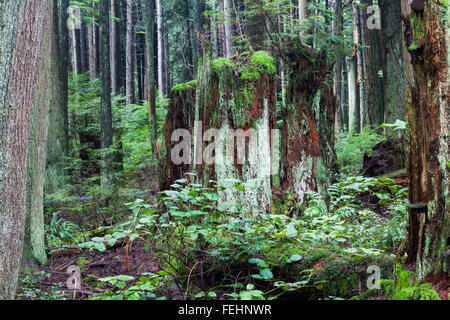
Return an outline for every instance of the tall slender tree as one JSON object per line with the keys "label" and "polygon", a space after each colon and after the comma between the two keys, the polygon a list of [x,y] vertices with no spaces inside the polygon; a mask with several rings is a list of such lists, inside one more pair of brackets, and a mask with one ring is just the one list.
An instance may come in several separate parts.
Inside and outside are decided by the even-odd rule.
{"label": "tall slender tree", "polygon": [[126,86],[127,104],[135,104],[135,54],[134,45],[135,41],[134,34],[135,36],[134,27],[134,0],[127,0],[127,14],[126,49]]}
{"label": "tall slender tree", "polygon": [[64,155],[68,156],[69,152],[69,133],[68,98],[68,86],[69,44],[69,32],[67,24],[68,18],[68,12],[69,0],[61,0],[60,13],[60,19],[59,48],[58,52],[60,65],[60,74],[61,82],[60,80],[61,90],[61,99],[62,101],[64,118],[63,118],[65,134],[64,139]]}
{"label": "tall slender tree", "polygon": [[155,26],[155,0],[145,0],[145,12],[144,16],[146,27],[146,34],[147,78],[147,82],[149,107],[150,125],[150,134],[152,150],[152,155],[154,160],[159,158],[157,127],[156,105],[155,88],[156,85],[155,78],[154,58],[155,54],[154,42]]}
{"label": "tall slender tree", "polygon": [[109,26],[110,0],[100,0],[99,4],[100,14],[100,28],[99,32],[100,52],[100,69],[101,91],[101,107],[100,111],[101,131],[101,146],[103,150],[101,177],[101,184],[102,190],[105,196],[110,196],[114,191],[113,168],[113,161],[114,155],[112,151],[113,141],[113,134],[111,102],[111,88],[110,65]]}
{"label": "tall slender tree", "polygon": [[233,34],[233,12],[232,1],[230,0],[223,0],[224,14],[224,36],[223,34],[225,41],[225,57],[231,57],[233,54],[232,40]]}

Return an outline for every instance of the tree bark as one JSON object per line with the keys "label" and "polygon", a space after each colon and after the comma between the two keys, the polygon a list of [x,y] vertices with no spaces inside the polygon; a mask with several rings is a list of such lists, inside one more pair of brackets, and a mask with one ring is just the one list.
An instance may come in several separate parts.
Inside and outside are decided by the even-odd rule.
{"label": "tree bark", "polygon": [[47,20],[53,13],[49,8],[49,1],[18,1],[9,0],[0,2],[0,20],[3,24],[0,30],[0,41],[2,49],[0,53],[0,198],[0,231],[0,295],[0,299],[10,299],[14,298],[23,245],[24,229],[26,218],[26,187],[28,164],[27,158],[30,128],[30,118],[33,105],[37,98],[36,89],[41,58],[44,28],[47,24]]}
{"label": "tree bark", "polygon": [[[262,212],[270,212],[272,195],[272,175],[277,171],[276,134],[271,130],[276,129],[275,113],[276,105],[276,86],[275,75],[268,71],[261,72],[257,78],[248,80],[235,73],[235,68],[227,63],[217,65],[210,62],[210,56],[208,50],[204,54],[204,62],[199,71],[198,90],[196,100],[195,120],[200,121],[200,125],[194,126],[194,167],[204,185],[211,185],[211,180],[216,181],[218,186],[225,186],[226,190],[219,190],[219,202],[242,204],[245,209],[253,213]],[[245,191],[240,191],[235,188],[232,179],[240,180],[244,185]],[[215,144],[215,158],[208,158],[207,155],[212,155],[210,148],[213,140]],[[248,152],[239,148],[244,144],[248,145]],[[204,136],[208,129],[215,130],[208,132],[213,136]],[[244,70],[250,65],[241,65],[239,69]],[[254,188],[245,184],[254,184]],[[255,142],[258,147],[254,150]],[[251,139],[248,144],[246,139]],[[203,138],[210,141],[202,141]],[[248,134],[247,138],[242,137]]]}
{"label": "tree bark", "polygon": [[283,113],[283,126],[281,152],[281,162],[280,183],[283,190],[297,196],[300,203],[304,202],[306,192],[313,190],[317,191],[317,183],[316,179],[318,158],[321,156],[320,139],[312,109],[314,99],[321,86],[331,66],[326,64],[326,52],[317,52],[300,44],[298,46],[288,45],[285,50],[286,51],[284,59],[289,78],[289,82],[286,92],[286,107]]}
{"label": "tree bark", "polygon": [[127,0],[127,21],[126,44],[126,86],[127,104],[135,104],[135,73],[134,38],[134,0]]}
{"label": "tree bark", "polygon": [[36,262],[43,266],[47,260],[45,251],[44,232],[44,212],[43,208],[44,188],[44,182],[46,175],[46,164],[49,111],[49,106],[54,103],[57,104],[62,100],[57,96],[61,93],[58,88],[59,84],[58,59],[56,35],[57,29],[54,28],[54,20],[53,11],[54,1],[49,1],[48,16],[43,34],[43,40],[40,65],[38,72],[37,86],[35,95],[30,124],[30,133],[28,157],[27,195],[26,200],[27,215],[26,220],[24,242],[22,260],[22,265],[34,267]]}
{"label": "tree bark", "polygon": [[[361,111],[361,115],[362,127],[369,125],[374,125],[377,129],[384,121],[384,101],[383,78],[380,74],[382,70],[382,62],[380,36],[380,30],[376,29],[369,29],[369,22],[368,24],[369,14],[366,9],[361,9],[361,44],[369,47],[363,49],[364,87],[364,95],[362,98],[364,101],[364,107]],[[371,5],[373,4],[373,0],[363,0],[361,4]]]}
{"label": "tree bark", "polygon": [[119,38],[118,27],[117,28],[118,23],[114,19],[114,17],[118,17],[118,12],[116,4],[116,0],[111,0],[111,12],[112,18],[110,22],[110,48],[111,60],[110,58],[111,64],[111,75],[112,93],[117,96],[120,92],[120,85],[119,68],[120,54],[118,36]]}
{"label": "tree bark", "polygon": [[164,74],[163,67],[163,40],[162,9],[161,0],[156,0],[156,4],[157,26],[157,43],[158,41],[157,49],[158,73],[157,71],[158,77],[158,90],[160,95],[162,95],[164,91],[164,83],[163,78]]}
{"label": "tree bark", "polygon": [[172,90],[170,96],[170,102],[166,119],[164,126],[164,130],[165,144],[167,152],[165,161],[163,190],[169,190],[171,185],[177,180],[185,178],[185,174],[192,171],[192,163],[175,164],[172,160],[172,152],[176,144],[172,140],[172,134],[175,130],[184,129],[193,132],[194,127],[196,92],[196,86],[187,86],[187,85],[178,89]]}
{"label": "tree bark", "polygon": [[450,222],[449,173],[448,159],[450,159],[449,140],[450,125],[449,76],[448,54],[450,46],[448,38],[450,8],[437,0],[429,0],[424,3],[424,11],[412,11],[411,16],[405,19],[407,31],[410,36],[405,38],[406,45],[409,49],[411,56],[415,83],[409,86],[405,111],[408,122],[408,144],[409,212],[408,261],[415,266],[416,278],[420,282],[430,275],[437,275],[443,272],[449,272],[444,255],[446,249],[449,244],[450,230]]}
{"label": "tree bark", "polygon": [[109,0],[100,0],[100,30],[99,34],[100,50],[100,69],[101,91],[101,107],[100,111],[101,133],[101,145],[103,152],[101,174],[101,187],[103,195],[108,197],[111,196],[114,191],[113,161],[114,155],[111,149],[113,145],[113,132],[112,121],[111,98],[111,90],[110,63],[109,59],[110,55],[109,36],[109,18],[110,4]]}
{"label": "tree bark", "polygon": [[145,0],[145,13],[144,18],[146,26],[146,41],[147,81],[149,107],[150,127],[150,136],[153,160],[155,160],[159,158],[157,125],[156,107],[155,80],[154,55],[155,55],[154,45],[155,13],[155,5],[154,0]]}
{"label": "tree bark", "polygon": [[59,52],[60,70],[60,77],[61,95],[63,112],[64,118],[63,117],[64,125],[64,147],[65,145],[64,154],[67,157],[69,153],[69,132],[68,99],[68,86],[69,46],[69,31],[67,26],[68,16],[67,9],[68,11],[69,0],[61,0],[60,15],[60,34],[59,41],[60,39],[58,54]]}
{"label": "tree bark", "polygon": [[233,10],[231,0],[224,0],[224,5],[223,3],[224,9],[224,29],[225,51],[225,57],[230,58],[233,54],[232,42],[233,32]]}
{"label": "tree bark", "polygon": [[[398,92],[406,92],[406,87],[404,75],[403,48],[403,42],[402,21],[400,16],[401,12],[401,0],[393,1],[381,1],[379,4],[381,12],[381,26],[383,50],[385,54],[383,67],[385,99],[384,103],[385,107],[384,119],[384,123],[395,123],[396,120],[404,120],[404,95]],[[399,138],[402,136],[402,131],[386,128],[384,133],[388,136]]]}
{"label": "tree bark", "polygon": [[44,190],[46,194],[52,194],[64,186],[65,182],[65,165],[61,158],[67,154],[68,148],[67,134],[64,120],[66,115],[65,104],[62,99],[60,82],[62,81],[60,71],[60,63],[59,42],[58,9],[57,0],[53,0],[54,26],[55,41],[57,42],[57,55],[53,60],[51,66],[52,80],[54,84],[52,100],[49,106],[49,121],[52,125],[48,127],[47,152],[47,163],[46,176]]}

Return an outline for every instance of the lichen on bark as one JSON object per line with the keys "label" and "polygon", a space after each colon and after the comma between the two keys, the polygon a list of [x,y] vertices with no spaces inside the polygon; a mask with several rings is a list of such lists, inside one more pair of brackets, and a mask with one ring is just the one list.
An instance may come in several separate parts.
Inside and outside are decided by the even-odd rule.
{"label": "lichen on bark", "polygon": [[[214,61],[210,61],[209,55],[204,55],[203,65],[200,69],[196,108],[197,120],[202,122],[202,135],[209,129],[217,129],[215,140],[217,146],[214,165],[202,163],[200,154],[195,157],[197,171],[203,183],[211,186],[211,179],[219,185],[228,187],[224,190],[219,190],[220,203],[226,202],[241,205],[248,211],[255,212],[259,211],[269,212],[271,207],[272,165],[271,149],[272,143],[272,129],[276,129],[275,122],[275,79],[271,67],[272,58],[266,53],[259,52],[245,61],[244,57],[235,57],[231,59],[222,58]],[[227,158],[230,153],[226,146],[227,139],[235,139],[230,134],[235,133],[245,135],[255,132],[255,139],[249,144],[249,151],[245,153],[245,159],[242,164],[236,158],[239,152],[235,147],[233,159]],[[234,187],[238,180],[244,184],[245,191],[239,190]],[[250,69],[254,67],[252,77],[241,77]],[[214,140],[198,142],[203,145],[202,151]],[[234,140],[230,143],[233,147],[239,142]]]}

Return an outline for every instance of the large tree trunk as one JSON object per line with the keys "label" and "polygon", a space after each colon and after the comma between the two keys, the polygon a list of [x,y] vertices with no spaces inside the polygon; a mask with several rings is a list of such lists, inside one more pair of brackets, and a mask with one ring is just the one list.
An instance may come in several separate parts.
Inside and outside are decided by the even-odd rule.
{"label": "large tree trunk", "polygon": [[[389,1],[380,1],[382,41],[384,54],[383,72],[384,78],[385,106],[384,123],[395,123],[396,119],[404,120],[404,98],[405,86],[403,53],[402,21],[400,16],[401,10],[401,0]],[[390,128],[385,129],[387,135],[399,138],[403,135],[400,130],[394,131]]]}
{"label": "large tree trunk", "polygon": [[36,85],[39,78],[38,73],[42,54],[43,32],[49,18],[53,13],[49,8],[49,1],[20,1],[8,0],[0,2],[0,20],[2,24],[0,31],[0,41],[2,49],[0,55],[0,202],[0,299],[10,299],[14,298],[23,245],[24,229],[26,218],[26,187],[28,163],[27,159],[30,127],[29,123],[33,104],[37,101]]}
{"label": "large tree trunk", "polygon": [[[194,126],[195,114],[196,86],[194,81],[189,83],[180,85],[175,87],[170,96],[170,102],[166,119],[164,126],[165,144],[167,152],[166,155],[164,181],[163,190],[167,190],[171,188],[169,186],[179,179],[185,178],[185,174],[192,171],[192,165],[189,161],[182,163],[175,163],[172,158],[172,152],[178,141],[172,141],[172,135],[175,130],[184,129],[191,133],[193,132]],[[192,157],[192,153],[185,154],[191,161]]]}
{"label": "large tree trunk", "polygon": [[23,251],[23,265],[32,266],[37,262],[42,265],[46,263],[47,259],[45,251],[44,232],[44,214],[43,210],[44,184],[46,168],[48,116],[49,106],[54,103],[60,103],[60,98],[57,96],[61,93],[58,88],[59,80],[57,48],[56,35],[57,29],[54,28],[53,1],[49,1],[49,17],[46,23],[43,35],[43,42],[40,65],[38,73],[37,85],[30,124],[30,142],[28,155],[27,203],[27,215]]}
{"label": "large tree trunk", "polygon": [[[65,182],[65,164],[62,160],[62,156],[66,155],[68,151],[68,143],[66,133],[67,135],[65,124],[65,104],[62,99],[60,82],[62,81],[60,71],[59,48],[57,48],[57,56],[53,59],[51,67],[52,80],[54,84],[52,100],[49,106],[49,121],[52,125],[48,127],[47,152],[47,160],[46,176],[44,188],[44,194],[52,194],[64,186]],[[54,3],[53,7],[54,19],[54,34],[58,43],[59,26],[58,25],[58,11],[57,0],[52,0]]]}
{"label": "large tree trunk", "polygon": [[[210,64],[209,52],[204,54],[204,63],[199,72],[199,80],[196,104],[196,120],[201,121],[199,126],[194,127],[194,163],[203,183],[209,186],[212,179],[220,186],[225,186],[226,190],[219,190],[219,201],[240,204],[251,212],[270,211],[272,195],[271,189],[272,183],[272,175],[276,169],[277,156],[276,152],[277,138],[273,131],[276,127],[275,117],[276,97],[276,83],[273,71],[265,70],[252,79],[243,79],[233,66],[226,61],[220,60]],[[255,187],[245,186],[245,192],[237,190],[232,179],[240,180],[245,184],[251,184]],[[206,157],[212,154],[210,147],[213,137],[215,145],[215,158]],[[242,146],[247,144],[244,136],[248,134],[251,140],[248,144],[248,154]],[[240,65],[240,70],[245,73],[250,64]],[[212,136],[204,136],[208,129],[213,129]],[[236,141],[233,134],[237,135]]]}
{"label": "large tree trunk", "polygon": [[414,264],[418,281],[424,280],[427,276],[449,271],[445,262],[444,252],[449,244],[450,228],[449,163],[450,102],[448,94],[450,77],[448,58],[450,43],[448,36],[450,8],[445,6],[440,0],[427,0],[425,4],[425,8],[423,12],[412,11],[411,17],[405,19],[407,30],[406,44],[411,54],[415,84],[410,84],[405,110],[409,128],[408,134],[409,213],[408,262]]}
{"label": "large tree trunk", "polygon": [[[364,101],[364,108],[361,109],[361,115],[362,127],[369,125],[372,125],[378,128],[384,122],[384,93],[383,78],[380,73],[382,69],[382,55],[380,33],[382,32],[376,28],[368,28],[371,24],[367,22],[371,15],[367,9],[361,9],[361,44],[368,47],[363,49],[363,66],[364,70],[363,74],[364,90],[364,96],[360,98]],[[371,5],[373,4],[373,0],[363,0],[361,4]]]}
{"label": "large tree trunk", "polygon": [[[283,60],[287,63],[286,69],[289,73],[289,84],[286,91],[286,106],[283,116],[283,128],[281,152],[281,165],[280,180],[282,189],[297,196],[301,204],[305,199],[305,193],[312,190],[317,190],[316,172],[318,159],[321,155],[320,142],[321,136],[318,132],[315,118],[312,111],[313,100],[321,87],[331,66],[326,64],[326,53],[320,53],[301,45],[297,46],[290,45],[286,48],[287,53]],[[326,109],[325,115],[332,110],[331,93],[325,86],[322,100]],[[322,118],[330,120],[330,115]],[[324,141],[327,146],[330,145]]]}

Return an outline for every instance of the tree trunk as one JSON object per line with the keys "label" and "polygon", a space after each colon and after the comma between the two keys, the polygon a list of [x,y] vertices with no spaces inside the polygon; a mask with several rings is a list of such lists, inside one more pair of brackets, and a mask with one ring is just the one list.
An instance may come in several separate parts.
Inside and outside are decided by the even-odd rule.
{"label": "tree trunk", "polygon": [[[339,130],[344,130],[346,125],[344,121],[343,112],[344,114],[343,106],[342,95],[341,95],[343,83],[343,63],[342,65],[343,58],[342,49],[337,48],[335,65],[334,70],[334,87],[333,91],[334,95],[337,99],[337,108],[336,110],[337,114],[336,118]],[[333,6],[333,10],[335,14],[335,19],[333,22],[333,35],[336,37],[341,37],[343,29],[343,13],[342,0],[335,0]]]}
{"label": "tree trunk", "polygon": [[80,31],[80,48],[81,68],[81,73],[84,74],[89,71],[88,70],[88,59],[87,38],[87,30],[86,25],[84,21],[81,22]]}
{"label": "tree trunk", "polygon": [[[361,56],[361,50],[355,45],[353,48],[352,56],[347,59],[348,88],[349,100],[349,130],[352,130],[357,133],[361,131],[360,118],[360,86],[362,85],[360,79],[362,70]],[[359,26],[360,22],[359,16],[359,12],[354,2],[352,3],[353,19],[353,29],[354,27],[353,38],[354,44],[359,44],[360,40]]]}
{"label": "tree trunk", "polygon": [[127,21],[126,44],[126,86],[127,104],[135,104],[135,72],[134,39],[134,0],[127,0]]}
{"label": "tree trunk", "polygon": [[[55,85],[52,97],[52,100],[49,106],[49,121],[52,125],[48,127],[47,152],[47,165],[44,189],[45,194],[52,194],[64,186],[65,182],[65,165],[64,161],[61,161],[63,156],[67,154],[68,146],[67,135],[65,124],[65,105],[62,100],[60,81],[61,83],[60,64],[60,56],[59,49],[57,46],[57,55],[52,62],[51,68],[52,80]],[[57,0],[53,0],[54,4],[53,6],[54,18],[54,33],[57,43],[59,43],[58,38],[59,31],[58,20],[58,11]]]}
{"label": "tree trunk", "polygon": [[145,0],[145,11],[144,18],[146,26],[146,39],[147,81],[149,107],[150,127],[150,136],[153,160],[159,159],[158,145],[157,138],[158,140],[157,127],[156,105],[155,84],[154,51],[155,53],[154,47],[155,9],[155,5],[154,0]]}
{"label": "tree trunk", "polygon": [[[275,113],[276,105],[276,83],[273,71],[267,70],[258,74],[256,78],[248,79],[242,78],[228,62],[220,63],[210,63],[209,52],[205,52],[203,65],[199,71],[199,78],[195,119],[201,122],[194,129],[194,164],[204,185],[210,185],[211,180],[217,181],[217,185],[228,187],[224,190],[219,190],[219,202],[226,202],[242,204],[244,208],[253,213],[260,211],[270,212],[272,195],[272,176],[277,170],[277,136],[273,130],[276,129]],[[245,192],[235,189],[233,179],[243,181]],[[250,64],[240,65],[240,70],[245,73]],[[214,137],[215,147],[215,157],[213,156],[211,143]],[[248,144],[248,152],[245,151],[246,137],[251,140]],[[254,187],[246,185],[251,183]],[[271,62],[275,67],[275,61]]]}
{"label": "tree trunk", "polygon": [[2,49],[0,53],[0,200],[0,231],[0,295],[0,299],[14,299],[24,239],[24,229],[26,218],[26,187],[28,164],[27,160],[30,127],[29,123],[33,104],[38,100],[36,85],[39,78],[38,73],[44,35],[44,29],[53,13],[49,8],[49,1],[18,1],[9,0],[0,2],[0,20],[2,24],[0,31],[0,41]]}
{"label": "tree trunk", "polygon": [[96,58],[95,47],[95,27],[92,25],[88,25],[88,33],[89,53],[89,66],[90,80],[94,80],[97,76]]}
{"label": "tree trunk", "polygon": [[162,11],[161,0],[156,0],[156,4],[157,26],[157,39],[158,43],[157,48],[158,73],[157,71],[158,77],[158,86],[159,94],[162,95],[164,90],[163,71],[163,34],[162,15]]}
{"label": "tree trunk", "polygon": [[[212,50],[212,58],[216,60],[219,56],[219,45],[218,26],[218,22],[217,17],[214,16],[210,17],[211,38]],[[217,6],[217,0],[212,0],[210,5],[211,5],[210,11],[214,12],[218,12],[220,10]]]}
{"label": "tree trunk", "polygon": [[73,67],[72,69],[73,73],[78,75],[83,73],[82,72],[82,67],[81,52],[80,29],[73,28],[72,33],[72,63]]}
{"label": "tree trunk", "polygon": [[[187,84],[183,85],[180,85],[172,90],[170,97],[170,102],[166,119],[164,126],[164,130],[166,150],[167,150],[165,164],[163,190],[170,190],[170,185],[179,179],[185,178],[185,174],[192,171],[192,167],[191,163],[186,163],[176,164],[172,159],[172,151],[173,151],[177,141],[173,142],[172,139],[172,135],[175,130],[184,129],[191,133],[193,132],[194,127],[196,92],[196,86]],[[191,159],[191,153],[187,157]]]}
{"label": "tree trunk", "polygon": [[[312,190],[317,190],[316,173],[317,161],[321,154],[318,131],[312,109],[313,100],[321,86],[330,67],[326,65],[326,54],[315,52],[305,46],[298,48],[286,48],[287,52],[286,56],[283,60],[287,63],[286,69],[289,73],[289,83],[286,92],[286,106],[283,117],[283,127],[281,153],[281,167],[280,180],[282,189],[297,196],[299,203],[303,203],[305,199],[305,193]],[[313,55],[314,59],[306,58]],[[295,53],[300,50],[300,55]]]}
{"label": "tree trunk", "polygon": [[360,111],[359,106],[359,92],[357,84],[357,59],[356,54],[351,57],[347,58],[346,63],[347,61],[347,68],[348,90],[348,97],[349,105],[348,109],[349,127],[349,131],[360,132],[360,119],[359,115]]}
{"label": "tree trunk", "polygon": [[170,92],[170,66],[169,47],[169,43],[168,38],[169,38],[165,11],[163,10],[163,43],[163,59],[164,81],[164,94],[168,96]]}
{"label": "tree trunk", "polygon": [[103,150],[101,177],[101,187],[103,195],[110,197],[114,191],[113,163],[114,155],[111,149],[113,145],[113,131],[112,122],[111,99],[111,88],[110,65],[109,56],[110,58],[109,33],[109,16],[110,4],[109,0],[100,0],[100,30],[99,34],[100,50],[100,69],[101,91],[101,107],[100,111],[101,133],[101,146]]}
{"label": "tree trunk", "polygon": [[48,14],[49,17],[45,25],[43,36],[43,42],[36,89],[30,124],[30,140],[28,155],[28,168],[26,210],[27,215],[22,260],[22,264],[26,266],[34,266],[36,262],[42,265],[46,263],[47,259],[45,251],[44,232],[44,212],[43,208],[44,188],[44,184],[46,169],[47,142],[49,118],[48,116],[49,106],[54,103],[60,103],[59,92],[58,86],[59,82],[58,61],[56,35],[57,29],[54,28],[53,1],[49,1]]}
{"label": "tree trunk", "polygon": [[[364,109],[361,109],[362,115],[362,127],[369,125],[374,125],[377,129],[384,122],[384,102],[383,79],[380,73],[382,70],[382,63],[380,37],[380,30],[374,28],[370,30],[368,20],[370,16],[366,9],[362,9],[361,12],[361,41],[363,45],[369,47],[363,49],[364,87],[364,97],[360,97],[364,100]],[[373,0],[363,0],[362,3],[368,5],[372,5]]]}
{"label": "tree trunk", "polygon": [[119,36],[118,32],[117,23],[114,19],[114,17],[118,17],[118,11],[116,5],[116,0],[111,0],[111,12],[112,18],[110,22],[110,48],[111,60],[110,58],[111,64],[111,75],[112,93],[117,96],[120,92],[119,64],[120,58],[120,54],[118,36]]}
{"label": "tree trunk", "polygon": [[449,86],[449,70],[448,55],[450,44],[448,37],[450,8],[437,0],[429,0],[424,3],[425,7],[423,12],[412,11],[410,18],[405,18],[407,30],[409,35],[405,40],[411,54],[415,84],[410,85],[405,110],[409,128],[408,135],[409,215],[408,261],[415,265],[416,277],[419,282],[423,280],[430,275],[436,275],[443,272],[449,272],[444,255],[445,251],[449,244],[450,231],[449,162],[450,103],[448,94]]}
{"label": "tree trunk", "polygon": [[224,20],[225,18],[224,25],[224,29],[225,51],[225,57],[230,58],[233,54],[232,42],[233,32],[233,16],[232,12],[233,12],[232,4],[231,0],[224,0]]}
{"label": "tree trunk", "polygon": [[63,117],[64,125],[64,143],[65,149],[64,155],[68,157],[69,151],[69,132],[68,99],[68,86],[69,46],[69,31],[67,26],[68,16],[67,9],[68,11],[69,0],[61,0],[60,15],[60,35],[59,40],[60,40],[58,53],[59,53],[60,78],[61,94],[63,112],[64,118]]}
{"label": "tree trunk", "polygon": [[201,33],[204,21],[203,10],[204,12],[204,4],[203,0],[194,0],[194,44],[193,48],[194,56],[194,61],[196,62],[194,65],[194,70],[198,70],[198,60],[200,56],[201,45]]}
{"label": "tree trunk", "polygon": [[[404,120],[404,94],[398,94],[406,91],[404,73],[403,52],[402,21],[400,16],[401,10],[401,0],[383,1],[379,2],[381,13],[381,24],[383,51],[385,52],[385,57],[383,66],[384,84],[385,100],[384,104],[385,106],[384,123],[395,123],[396,120]],[[401,130],[393,131],[393,129],[385,128],[386,135],[391,137],[400,138],[403,134]]]}

